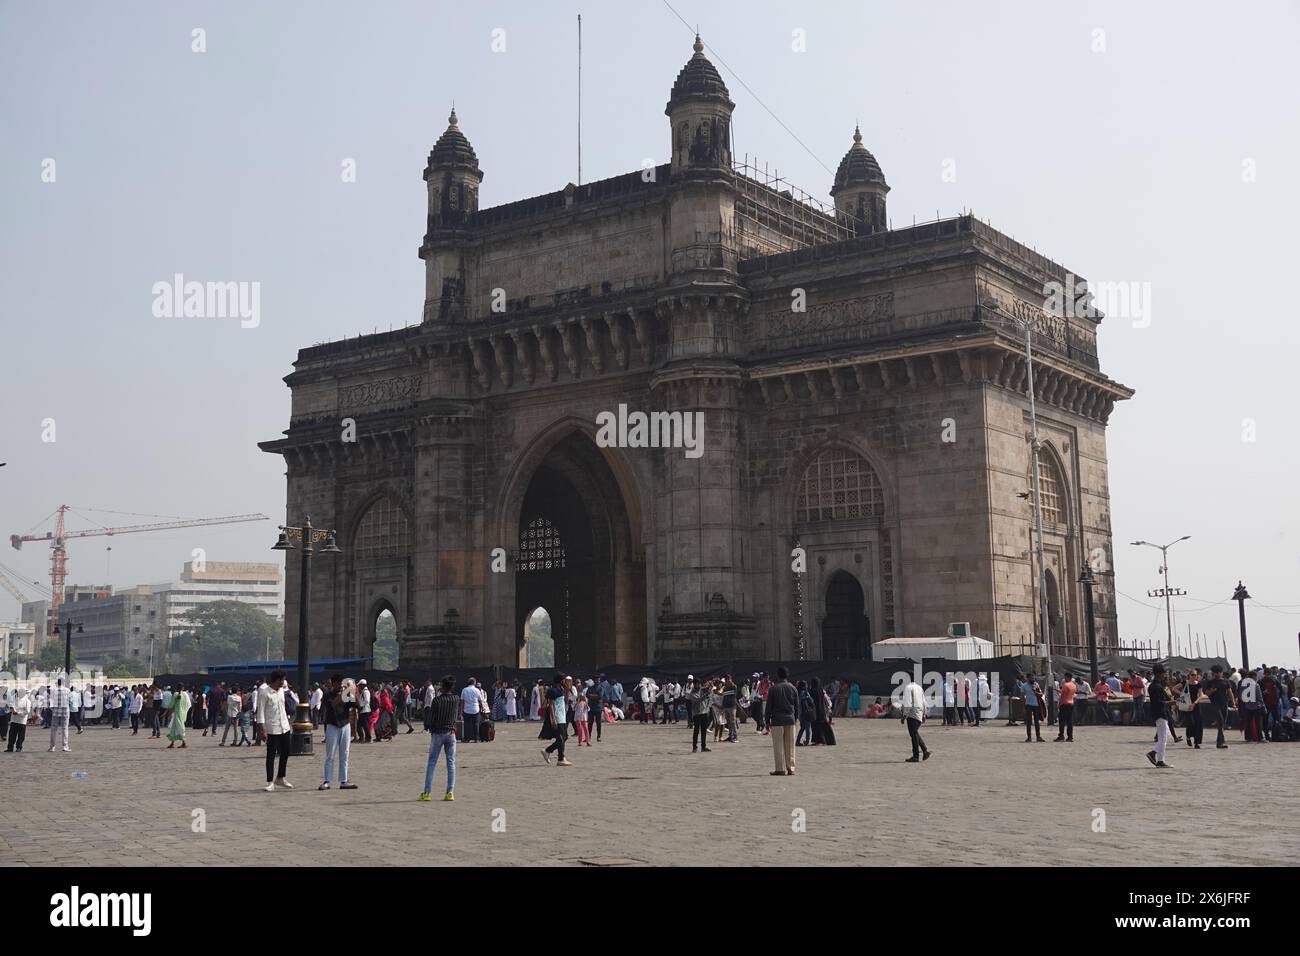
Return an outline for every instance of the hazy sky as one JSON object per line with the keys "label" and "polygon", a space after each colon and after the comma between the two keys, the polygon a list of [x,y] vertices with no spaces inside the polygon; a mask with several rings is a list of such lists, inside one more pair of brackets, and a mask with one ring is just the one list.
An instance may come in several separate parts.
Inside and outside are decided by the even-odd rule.
{"label": "hazy sky", "polygon": [[[131,584],[173,577],[197,546],[212,560],[267,560],[284,507],[283,462],[255,448],[287,427],[289,391],[281,382],[301,346],[420,321],[424,272],[416,254],[426,223],[422,166],[453,101],[484,170],[483,207],[557,189],[575,177],[575,14],[584,17],[584,181],[667,161],[670,134],[663,111],[674,75],[690,55],[690,31],[662,2],[541,3],[335,2],[0,2],[0,353],[5,381],[0,446],[0,533],[27,532],[59,504],[184,517],[264,511],[276,522],[113,538],[111,574],[102,537],[70,544],[69,581]],[[895,226],[969,210],[1094,282],[1150,283],[1150,322],[1111,316],[1099,330],[1103,370],[1138,393],[1114,411],[1108,436],[1117,582],[1124,639],[1163,637],[1164,618],[1145,590],[1158,586],[1159,553],[1125,543],[1193,535],[1171,552],[1171,582],[1190,593],[1176,602],[1175,625],[1237,643],[1233,585],[1247,582],[1253,661],[1297,663],[1300,599],[1296,372],[1300,115],[1296,4],[957,2],[728,3],[674,0],[676,11],[699,28],[735,99],[735,150],[768,160],[809,193],[824,197],[857,121],[890,182],[889,213]],[[154,317],[152,285],[174,275],[261,283],[260,321]],[[48,548],[31,545],[0,560],[46,581]],[[814,154],[795,142],[719,61],[725,61]],[[17,603],[0,594],[0,619],[17,618]],[[101,525],[149,520],[94,513]],[[356,182],[342,182],[342,163],[355,160]],[[42,441],[44,419],[54,419],[56,441]],[[193,52],[195,28],[205,31],[206,52]]]}

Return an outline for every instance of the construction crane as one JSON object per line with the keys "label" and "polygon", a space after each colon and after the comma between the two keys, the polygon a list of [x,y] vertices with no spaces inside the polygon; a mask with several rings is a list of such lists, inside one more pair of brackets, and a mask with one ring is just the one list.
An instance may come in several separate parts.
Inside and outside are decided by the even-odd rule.
{"label": "construction crane", "polygon": [[[39,591],[44,591],[44,586],[35,581],[30,582],[19,572],[12,568],[0,563],[0,586],[22,604],[29,603],[30,599],[22,589],[24,587],[34,587]],[[42,592],[41,597],[46,597]]]}
{"label": "construction crane", "polygon": [[59,609],[64,600],[64,588],[67,572],[66,540],[72,538],[126,534],[180,528],[207,526],[266,520],[270,520],[266,514],[250,514],[191,519],[180,519],[157,523],[115,527],[107,527],[69,532],[65,530],[65,514],[73,508],[67,505],[60,505],[57,510],[56,526],[53,531],[42,534],[10,535],[10,541],[13,548],[20,551],[24,542],[49,541],[51,550],[51,587],[50,610],[47,632],[51,634],[58,621]]}

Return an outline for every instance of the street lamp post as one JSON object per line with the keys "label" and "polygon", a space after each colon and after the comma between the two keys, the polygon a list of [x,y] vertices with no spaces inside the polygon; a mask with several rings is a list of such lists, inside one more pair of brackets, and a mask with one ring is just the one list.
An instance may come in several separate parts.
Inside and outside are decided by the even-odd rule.
{"label": "street lamp post", "polygon": [[[77,633],[83,633],[82,622],[73,622],[70,618],[65,621],[63,625],[65,645],[65,652],[64,673],[70,681],[71,677],[71,641],[72,629],[75,625]],[[60,630],[57,623],[54,628],[56,636]]]}
{"label": "street lamp post", "polygon": [[1035,389],[1034,385],[1032,343],[1033,323],[1024,322],[1027,375],[1027,386],[1030,420],[1031,471],[1037,558],[1039,567],[1039,594],[1041,630],[1047,662],[1047,682],[1049,696],[1053,677],[1052,653],[1047,592],[1047,571],[1045,562],[1039,463],[1038,457],[1040,446],[1037,429]]}
{"label": "street lamp post", "polygon": [[1090,681],[1094,687],[1099,681],[1098,658],[1096,637],[1093,598],[1092,590],[1095,583],[1091,567],[1086,564],[1078,582],[1083,585],[1085,605],[1086,623],[1089,649]]}
{"label": "street lamp post", "polygon": [[1187,594],[1183,589],[1171,589],[1169,585],[1167,553],[1175,544],[1189,539],[1191,535],[1185,535],[1165,545],[1159,545],[1142,540],[1131,542],[1132,546],[1148,546],[1159,549],[1162,554],[1162,565],[1160,571],[1164,578],[1164,585],[1162,589],[1148,590],[1148,597],[1164,597],[1166,606],[1167,632],[1167,654],[1172,657],[1174,649],[1170,601],[1171,596],[1179,596]]}
{"label": "street lamp post", "polygon": [[1239,608],[1239,622],[1242,659],[1242,672],[1249,671],[1249,665],[1246,624],[1244,606],[1244,601],[1251,598],[1243,583],[1239,580],[1231,599],[1237,601]]}
{"label": "street lamp post", "polygon": [[295,550],[294,540],[301,543],[300,594],[298,649],[298,709],[293,725],[290,755],[312,755],[313,747],[308,686],[309,678],[309,617],[311,557],[315,552],[314,544],[322,541],[321,554],[337,554],[342,552],[337,546],[335,531],[330,529],[317,529],[312,527],[310,517],[306,516],[301,527],[280,526],[281,535],[272,549],[286,551]]}

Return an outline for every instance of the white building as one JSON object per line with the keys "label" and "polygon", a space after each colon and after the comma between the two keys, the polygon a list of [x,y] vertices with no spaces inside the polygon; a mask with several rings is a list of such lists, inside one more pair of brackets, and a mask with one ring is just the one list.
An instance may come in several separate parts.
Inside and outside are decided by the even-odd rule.
{"label": "white building", "polygon": [[18,654],[30,657],[36,651],[36,626],[31,623],[0,623],[0,668],[9,668],[14,661],[14,656]]}
{"label": "white building", "polygon": [[198,606],[218,601],[236,601],[252,605],[276,620],[282,617],[284,601],[282,571],[278,563],[205,561],[195,568],[196,562],[186,562],[179,581],[151,585],[152,593],[162,599],[170,637],[189,629],[189,614]]}

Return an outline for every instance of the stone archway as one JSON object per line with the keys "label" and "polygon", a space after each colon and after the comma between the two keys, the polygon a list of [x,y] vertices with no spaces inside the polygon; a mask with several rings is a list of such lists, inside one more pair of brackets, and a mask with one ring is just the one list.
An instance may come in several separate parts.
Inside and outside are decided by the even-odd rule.
{"label": "stone archway", "polygon": [[830,578],[826,587],[824,606],[826,613],[821,622],[823,659],[862,659],[867,658],[870,638],[869,622],[865,614],[865,596],[862,586],[852,574],[844,570],[837,570]]}
{"label": "stone archway", "polygon": [[599,448],[588,435],[576,429],[554,443],[536,464],[522,492],[515,531],[517,547],[514,557],[514,630],[516,655],[524,649],[524,627],[535,609],[543,606],[550,615],[555,667],[574,670],[612,663],[641,663],[647,659],[643,563],[633,549],[632,517],[639,510],[628,505],[619,481]]}
{"label": "stone archway", "polygon": [[380,598],[370,604],[366,614],[362,653],[369,660],[372,667],[380,667],[375,658],[375,648],[380,636],[381,620],[386,615],[391,619],[397,646],[391,666],[397,666],[401,639],[401,628],[396,607],[387,598]]}

